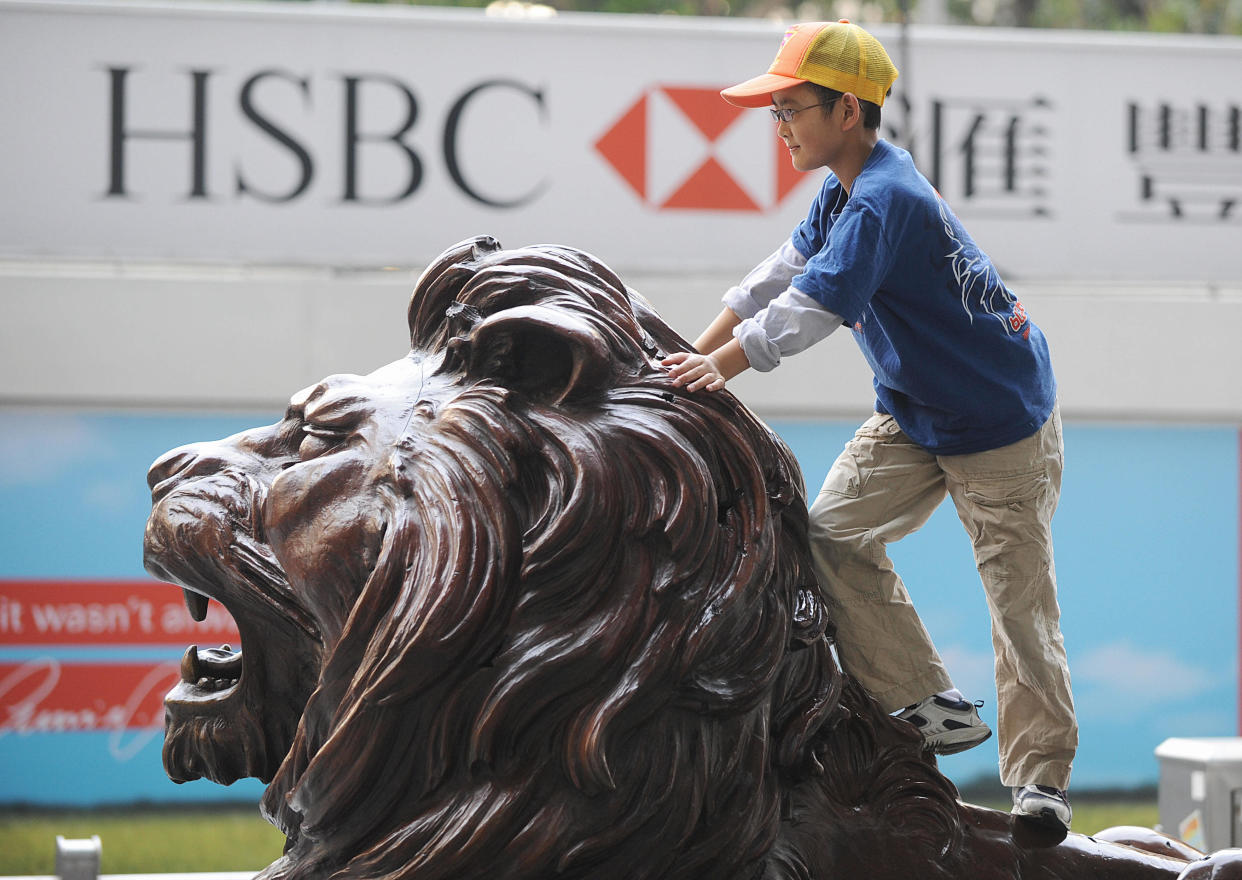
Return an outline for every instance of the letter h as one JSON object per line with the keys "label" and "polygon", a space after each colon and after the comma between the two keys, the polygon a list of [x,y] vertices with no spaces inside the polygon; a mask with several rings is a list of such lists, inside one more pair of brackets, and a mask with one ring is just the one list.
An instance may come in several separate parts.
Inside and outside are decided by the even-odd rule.
{"label": "letter h", "polygon": [[189,140],[192,145],[192,158],[190,198],[206,198],[206,106],[207,82],[211,71],[192,70],[192,127],[188,132],[150,129],[128,130],[126,126],[126,82],[130,68],[108,68],[111,86],[110,141],[110,179],[106,196],[126,197],[125,164],[125,148],[127,140],[134,138],[153,140]]}

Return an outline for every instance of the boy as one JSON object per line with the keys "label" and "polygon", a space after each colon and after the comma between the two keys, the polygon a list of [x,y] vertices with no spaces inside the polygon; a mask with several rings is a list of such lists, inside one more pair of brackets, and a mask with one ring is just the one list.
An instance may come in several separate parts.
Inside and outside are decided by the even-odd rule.
{"label": "boy", "polygon": [[880,43],[860,27],[844,22],[800,24],[789,29],[769,72],[721,92],[726,101],[742,107],[770,107],[796,170],[830,169],[807,217],[780,248],[724,296],[725,308],[694,344],[698,353],[676,353],[664,361],[676,383],[692,391],[718,389],[748,366],[765,371],[843,326],[849,327],[875,374],[876,409],[836,461],[810,511],[812,549],[822,586],[833,603],[841,662],[885,707],[920,727],[928,747],[943,755],[974,747],[992,734],[971,703],[956,690],[884,548],[923,525],[948,493],[970,537],[993,621],[1001,780],[1013,789],[1013,812],[1068,829],[1072,812],[1065,792],[1077,743],[1077,728],[1057,605],[1050,525],[1059,495],[1063,450],[1055,383],[1045,339],[948,207],[914,166],[909,154],[879,138],[880,109],[898,73]]}

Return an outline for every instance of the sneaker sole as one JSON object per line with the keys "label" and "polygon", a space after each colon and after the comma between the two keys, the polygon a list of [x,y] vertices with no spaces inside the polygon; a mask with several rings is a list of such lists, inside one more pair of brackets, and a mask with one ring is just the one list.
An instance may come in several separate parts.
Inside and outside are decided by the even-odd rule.
{"label": "sneaker sole", "polygon": [[951,755],[966,751],[987,741],[992,735],[992,731],[989,729],[980,736],[977,731],[965,731],[971,735],[954,739],[952,734],[946,735],[928,743],[928,747],[936,754],[944,756]]}
{"label": "sneaker sole", "polygon": [[1010,813],[1017,818],[1030,821],[1054,830],[1069,831],[1069,824],[1062,821],[1052,808],[1046,808],[1036,813],[1020,812],[1016,808]]}

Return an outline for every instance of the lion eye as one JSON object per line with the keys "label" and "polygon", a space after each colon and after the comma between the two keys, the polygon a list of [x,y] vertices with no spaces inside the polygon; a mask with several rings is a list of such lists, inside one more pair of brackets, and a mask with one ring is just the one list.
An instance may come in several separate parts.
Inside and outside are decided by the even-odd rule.
{"label": "lion eye", "polygon": [[298,450],[299,458],[304,461],[323,455],[345,440],[349,434],[347,430],[332,428],[311,424],[304,424],[302,428],[303,437]]}
{"label": "lion eye", "polygon": [[304,434],[310,436],[322,439],[328,441],[338,441],[344,438],[348,432],[342,429],[325,427],[312,424],[305,424],[302,429]]}

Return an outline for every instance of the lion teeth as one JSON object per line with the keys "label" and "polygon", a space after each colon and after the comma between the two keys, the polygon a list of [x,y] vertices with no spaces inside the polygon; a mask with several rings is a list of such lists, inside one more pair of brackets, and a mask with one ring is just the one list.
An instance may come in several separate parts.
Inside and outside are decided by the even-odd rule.
{"label": "lion teeth", "polygon": [[215,691],[217,692],[227,690],[237,685],[238,680],[234,679],[216,679],[204,677],[199,679],[195,684],[200,690]]}
{"label": "lion teeth", "polygon": [[197,645],[192,645],[187,648],[182,657],[180,665],[180,676],[182,681],[189,683],[195,683],[200,679],[201,675],[197,652]]}
{"label": "lion teeth", "polygon": [[204,621],[206,617],[208,606],[208,597],[190,590],[183,588],[183,594],[187,608],[195,621],[200,622]]}

